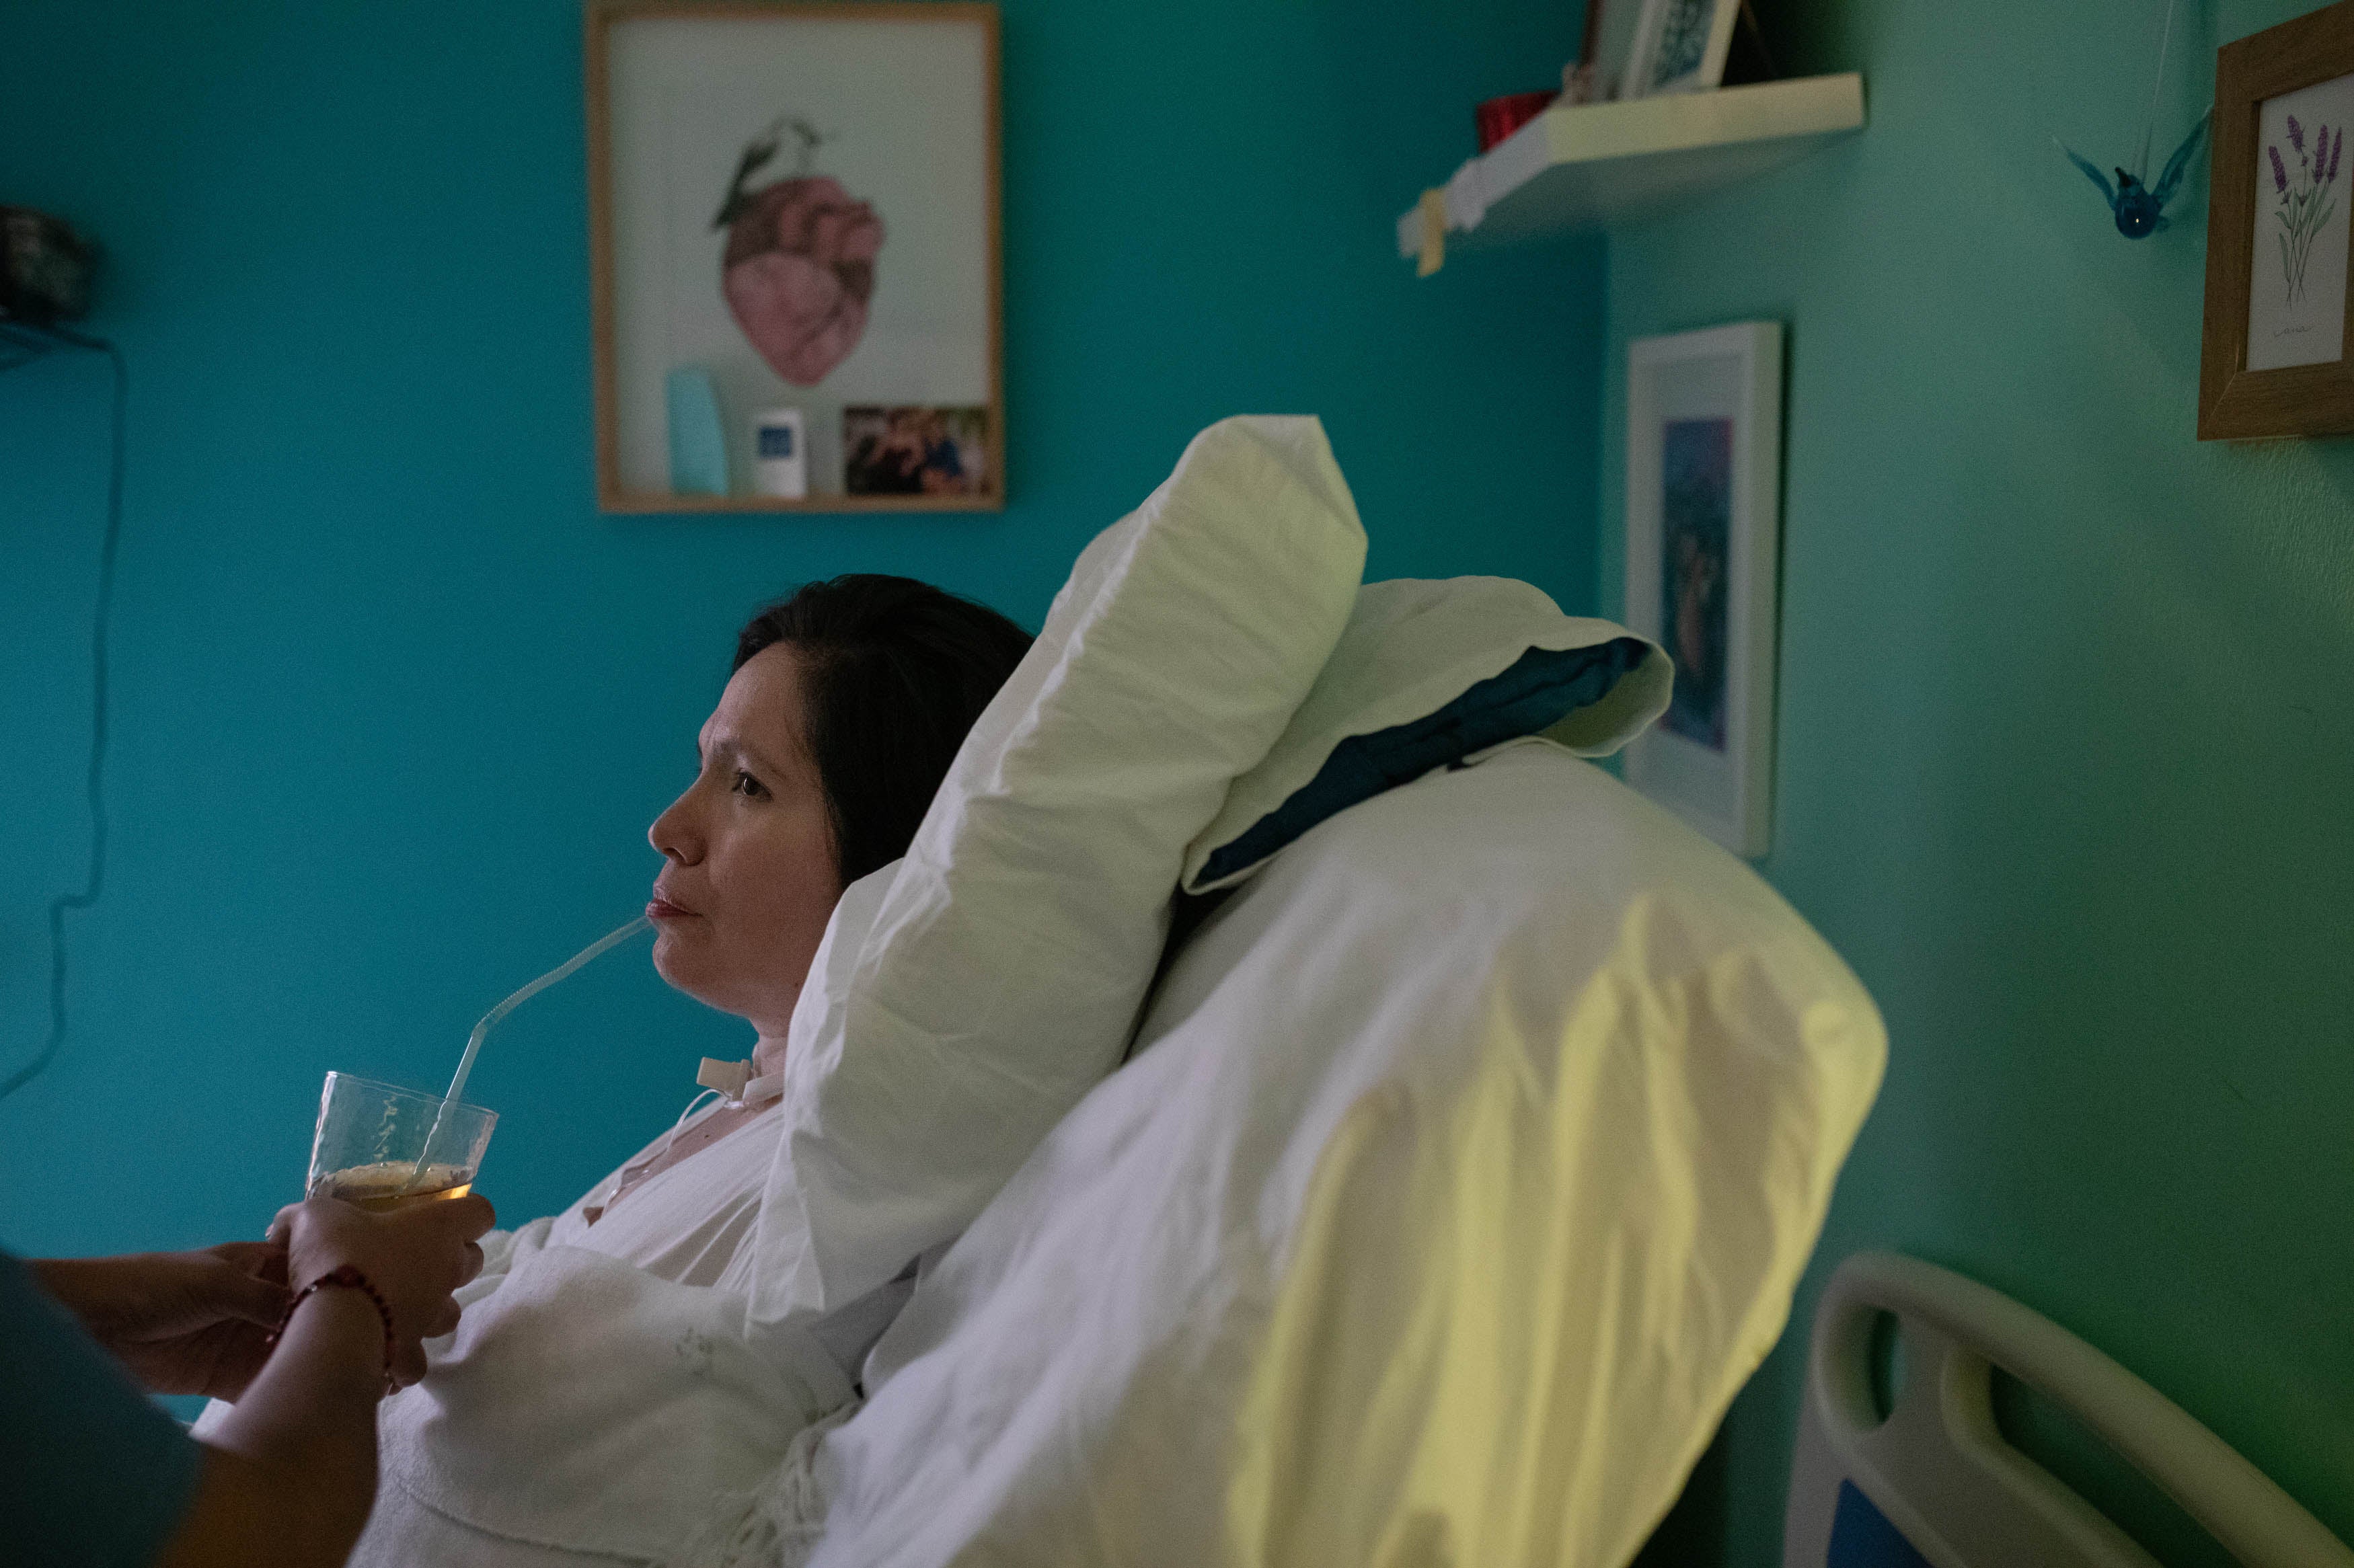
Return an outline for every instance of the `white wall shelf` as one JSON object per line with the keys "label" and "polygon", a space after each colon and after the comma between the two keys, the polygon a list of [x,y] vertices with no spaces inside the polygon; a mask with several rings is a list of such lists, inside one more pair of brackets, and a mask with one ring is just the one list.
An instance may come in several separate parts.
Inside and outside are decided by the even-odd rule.
{"label": "white wall shelf", "polygon": [[[1548,109],[1499,146],[1464,164],[1444,188],[1447,248],[1479,248],[1536,234],[1591,231],[1659,214],[1701,194],[1750,178],[1802,157],[1862,127],[1865,117],[1861,76],[1846,73],[1622,101]],[[1396,233],[1401,256],[1421,256],[1425,219],[1420,206],[1399,217]]]}

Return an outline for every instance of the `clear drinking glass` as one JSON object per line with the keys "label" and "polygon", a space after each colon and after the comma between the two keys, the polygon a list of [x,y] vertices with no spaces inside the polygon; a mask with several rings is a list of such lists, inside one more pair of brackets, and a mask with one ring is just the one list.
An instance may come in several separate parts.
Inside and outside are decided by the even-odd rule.
{"label": "clear drinking glass", "polygon": [[307,1196],[330,1196],[380,1213],[405,1202],[462,1197],[470,1192],[498,1118],[487,1109],[331,1071],[325,1076],[306,1184]]}

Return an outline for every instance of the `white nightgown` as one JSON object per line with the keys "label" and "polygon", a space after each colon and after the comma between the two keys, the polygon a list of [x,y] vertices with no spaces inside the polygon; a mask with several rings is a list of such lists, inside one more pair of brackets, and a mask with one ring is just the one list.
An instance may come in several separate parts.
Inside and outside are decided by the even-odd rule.
{"label": "white nightgown", "polygon": [[[618,1204],[610,1200],[628,1171],[660,1152],[670,1135],[655,1139],[555,1219],[547,1245],[584,1248],[629,1263],[675,1284],[748,1290],[753,1256],[749,1243],[766,1183],[775,1160],[782,1118],[775,1101],[764,1112],[720,1139],[636,1184]],[[849,1305],[811,1330],[855,1385],[865,1356],[913,1288],[912,1274]],[[682,1124],[677,1136],[690,1132],[716,1106]]]}
{"label": "white nightgown", "polygon": [[385,1401],[380,1410],[381,1478],[376,1510],[350,1562],[354,1568],[556,1568],[659,1562],[698,1525],[702,1499],[752,1488],[781,1463],[792,1436],[838,1418],[854,1404],[860,1364],[914,1287],[913,1272],[809,1327],[783,1335],[746,1327],[754,1231],[784,1121],[774,1105],[732,1132],[634,1186],[618,1204],[603,1207],[626,1173],[663,1146],[658,1139],[561,1214],[484,1237],[484,1273],[458,1294],[465,1314],[456,1335],[427,1342],[432,1369],[426,1381]]}

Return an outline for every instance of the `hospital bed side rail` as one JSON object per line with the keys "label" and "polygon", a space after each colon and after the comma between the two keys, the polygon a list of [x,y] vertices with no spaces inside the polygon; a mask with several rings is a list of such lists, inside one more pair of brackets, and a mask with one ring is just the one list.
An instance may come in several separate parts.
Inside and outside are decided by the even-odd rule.
{"label": "hospital bed side rail", "polygon": [[[2354,1568],[2354,1553],[2261,1471],[2162,1394],[2090,1345],[2010,1298],[1955,1273],[1895,1254],[1867,1252],[1850,1256],[1834,1274],[1817,1308],[1785,1532],[1784,1568],[2159,1568],[2116,1524],[2000,1436],[1993,1414],[1991,1371],[1998,1366],[2067,1412],[2161,1488],[2246,1568]],[[1871,1388],[1874,1324],[1884,1311],[1900,1323],[1906,1376],[1883,1421]]]}

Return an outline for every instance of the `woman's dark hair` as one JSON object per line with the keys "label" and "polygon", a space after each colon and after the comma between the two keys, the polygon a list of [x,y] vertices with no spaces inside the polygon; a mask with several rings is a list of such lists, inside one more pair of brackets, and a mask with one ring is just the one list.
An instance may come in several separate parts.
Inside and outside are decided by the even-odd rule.
{"label": "woman's dark hair", "polygon": [[887,575],[852,574],[811,583],[757,614],[738,633],[733,670],[777,642],[789,644],[799,656],[809,744],[829,807],[842,881],[844,886],[903,855],[970,728],[1028,650],[1033,638],[996,610],[915,579]]}

